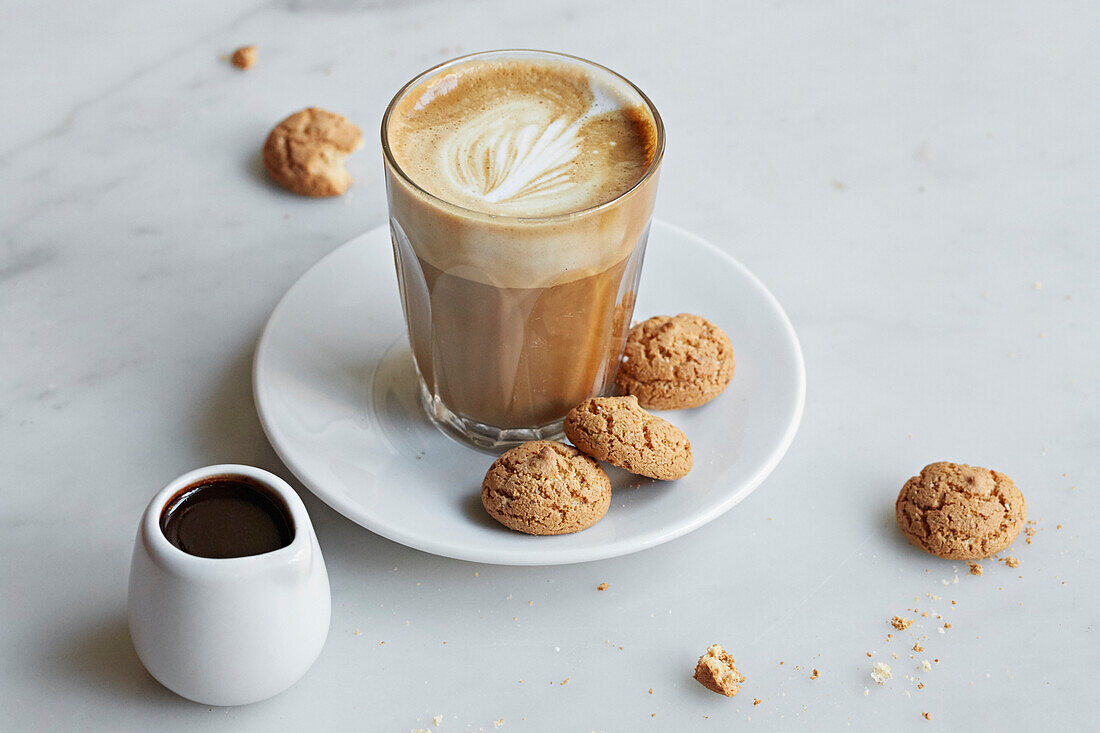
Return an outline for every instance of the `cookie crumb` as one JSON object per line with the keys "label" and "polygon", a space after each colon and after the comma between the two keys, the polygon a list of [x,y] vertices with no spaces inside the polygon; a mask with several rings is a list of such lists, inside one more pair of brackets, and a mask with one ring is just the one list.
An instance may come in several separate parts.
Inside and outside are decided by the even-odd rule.
{"label": "cookie crumb", "polygon": [[761,704],[762,703],[762,699],[756,698],[754,698],[753,702],[753,706],[757,706]]}
{"label": "cookie crumb", "polygon": [[257,57],[257,49],[255,45],[249,45],[240,47],[234,51],[230,59],[233,66],[242,70],[246,70],[252,67],[256,63]]}
{"label": "cookie crumb", "polygon": [[441,725],[444,716],[442,714],[438,714],[432,717],[433,724],[437,727]]}
{"label": "cookie crumb", "polygon": [[607,582],[603,582],[597,586],[597,591],[605,591],[609,589],[609,585]]}
{"label": "cookie crumb", "polygon": [[898,616],[894,616],[890,622],[893,627],[898,630],[906,630],[913,624],[914,620]]}
{"label": "cookie crumb", "polygon": [[571,677],[567,677],[559,684],[562,685],[566,685],[570,683]]}
{"label": "cookie crumb", "polygon": [[497,728],[501,727],[504,723],[504,719],[502,718],[493,722],[494,727]]}
{"label": "cookie crumb", "polygon": [[1008,567],[1013,568],[1018,568],[1021,562],[1015,557],[1009,556],[1011,557],[1006,558],[1005,563]]}
{"label": "cookie crumb", "polygon": [[919,642],[916,642],[912,648],[912,650],[919,653],[924,651],[924,649],[920,644]]}
{"label": "cookie crumb", "polygon": [[890,666],[882,662],[877,662],[872,666],[871,676],[874,681],[880,685],[884,685],[887,680],[891,679],[892,675]]}
{"label": "cookie crumb", "polygon": [[926,720],[931,720],[930,713],[928,712],[922,712],[922,717]]}
{"label": "cookie crumb", "polygon": [[736,696],[740,689],[740,685],[745,681],[745,677],[736,669],[735,661],[731,655],[718,644],[712,644],[699,659],[693,676],[700,684],[714,692],[730,697]]}
{"label": "cookie crumb", "polygon": [[983,573],[983,568],[981,564],[976,562],[969,562],[969,571],[971,575],[977,576],[981,576]]}
{"label": "cookie crumb", "polygon": [[648,694],[652,695],[653,693],[653,688],[649,688],[648,693]]}
{"label": "cookie crumb", "polygon": [[819,678],[819,670],[815,668],[813,668],[809,678],[811,680],[815,680]]}
{"label": "cookie crumb", "polygon": [[923,671],[931,671],[932,667],[931,663],[926,659],[921,661],[921,667]]}

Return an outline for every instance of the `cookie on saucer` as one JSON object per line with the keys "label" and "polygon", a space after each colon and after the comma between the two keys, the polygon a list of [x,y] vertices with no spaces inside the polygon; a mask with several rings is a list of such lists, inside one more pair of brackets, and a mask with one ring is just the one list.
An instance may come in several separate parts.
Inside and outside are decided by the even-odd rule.
{"label": "cookie on saucer", "polygon": [[645,411],[634,395],[622,397],[590,398],[572,409],[565,417],[564,431],[569,440],[583,452],[633,473],[661,480],[675,480],[683,477],[691,470],[693,459],[689,440],[681,430],[670,423]]}
{"label": "cookie on saucer", "polygon": [[611,485],[606,473],[595,460],[572,447],[558,442],[541,440],[524,443],[504,453],[492,464],[482,484],[481,498],[486,511],[496,520],[510,529],[534,535],[554,535],[576,532],[593,525],[605,515],[610,505]]}
{"label": "cookie on saucer", "polygon": [[1006,549],[1014,541],[1026,522],[1027,512],[1023,495],[1008,475],[985,468],[946,462],[937,462],[925,466],[918,476],[911,477],[902,488],[896,502],[896,515],[898,526],[911,544],[933,555],[950,560],[982,559]]}
{"label": "cookie on saucer", "polygon": [[673,317],[657,316],[635,325],[630,331],[616,380],[618,390],[624,394],[636,396],[642,407],[661,410],[690,408],[705,404],[722,392],[731,381],[735,366],[733,349],[729,338],[719,327],[699,316],[683,313]]}

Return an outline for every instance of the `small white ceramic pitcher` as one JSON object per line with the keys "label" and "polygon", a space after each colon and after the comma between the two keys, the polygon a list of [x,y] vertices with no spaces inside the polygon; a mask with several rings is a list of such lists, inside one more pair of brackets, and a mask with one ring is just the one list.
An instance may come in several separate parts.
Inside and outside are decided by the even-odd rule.
{"label": "small white ceramic pitcher", "polygon": [[[319,545],[303,502],[286,482],[267,471],[243,465],[223,464],[194,470],[176,479],[155,496],[142,517],[133,553],[129,585],[129,624],[135,649],[148,671],[167,688],[188,699],[210,705],[242,705],[267,699],[290,687],[305,674],[320,653],[328,634],[331,610],[330,584]],[[238,477],[257,482],[282,501],[294,529],[291,544],[264,554],[220,559],[190,555],[169,542],[161,528],[161,517],[166,505],[184,488],[215,477]]]}

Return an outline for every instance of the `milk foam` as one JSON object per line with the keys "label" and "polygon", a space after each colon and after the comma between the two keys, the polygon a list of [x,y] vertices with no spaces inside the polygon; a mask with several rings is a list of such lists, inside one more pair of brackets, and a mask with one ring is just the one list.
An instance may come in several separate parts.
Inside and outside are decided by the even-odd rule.
{"label": "milk foam", "polygon": [[576,67],[525,60],[476,61],[450,69],[423,83],[409,95],[410,103],[398,106],[388,132],[396,159],[413,181],[441,199],[485,213],[523,217],[544,216],[582,210],[615,198],[640,180],[653,156],[653,123],[641,106],[640,95],[624,84],[596,77]]}
{"label": "milk foam", "polygon": [[537,200],[544,197],[565,196],[578,187],[571,165],[580,151],[580,130],[584,118],[570,122],[565,116],[550,120],[544,107],[528,102],[506,100],[497,108],[487,110],[469,119],[440,144],[438,162],[448,184],[456,190],[491,204],[508,204],[540,208]]}

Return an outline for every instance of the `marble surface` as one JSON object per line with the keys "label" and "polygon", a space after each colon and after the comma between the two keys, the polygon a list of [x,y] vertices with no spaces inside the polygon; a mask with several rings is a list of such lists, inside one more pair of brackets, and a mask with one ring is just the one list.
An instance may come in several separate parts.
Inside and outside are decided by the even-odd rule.
{"label": "marble surface", "polygon": [[[1100,95],[1095,94],[1100,6],[1089,2],[774,2],[747,4],[654,2],[384,2],[7,2],[1,27],[0,278],[0,706],[6,730],[385,730],[459,730],[603,731],[766,729],[1083,729],[1089,725],[1097,665],[1097,500],[1100,226]],[[129,558],[137,519],[153,492],[190,467],[221,462],[252,463],[291,478],[263,437],[251,402],[249,366],[258,332],[280,295],[312,262],[385,218],[377,124],[391,93],[416,71],[462,52],[505,46],[546,47],[588,56],[623,72],[646,89],[664,114],[670,137],[657,214],[720,244],[753,269],[786,305],[808,360],[808,399],[803,426],[786,460],[759,490],[723,518],[669,545],[611,561],[547,569],[479,566],[414,552],[369,534],[305,494],[332,576],[334,613],[328,645],[311,673],[283,696],[246,708],[213,709],[186,702],[162,688],[139,666],[123,616]],[[1013,547],[1020,569],[986,561],[982,577],[909,548],[893,526],[893,502],[900,484],[928,461],[943,459],[996,467],[1014,477],[1028,498],[1036,536]],[[258,148],[272,123],[310,103],[342,112],[364,127],[368,145],[349,163],[358,183],[339,201],[304,201],[272,187],[258,169]],[[716,640],[730,647],[749,680],[733,701],[713,696],[689,678],[697,654]],[[218,58],[244,42],[259,44],[259,64],[242,74]],[[912,608],[935,613],[899,634],[886,621]],[[894,678],[880,688],[867,675],[878,660],[891,664]]]}

